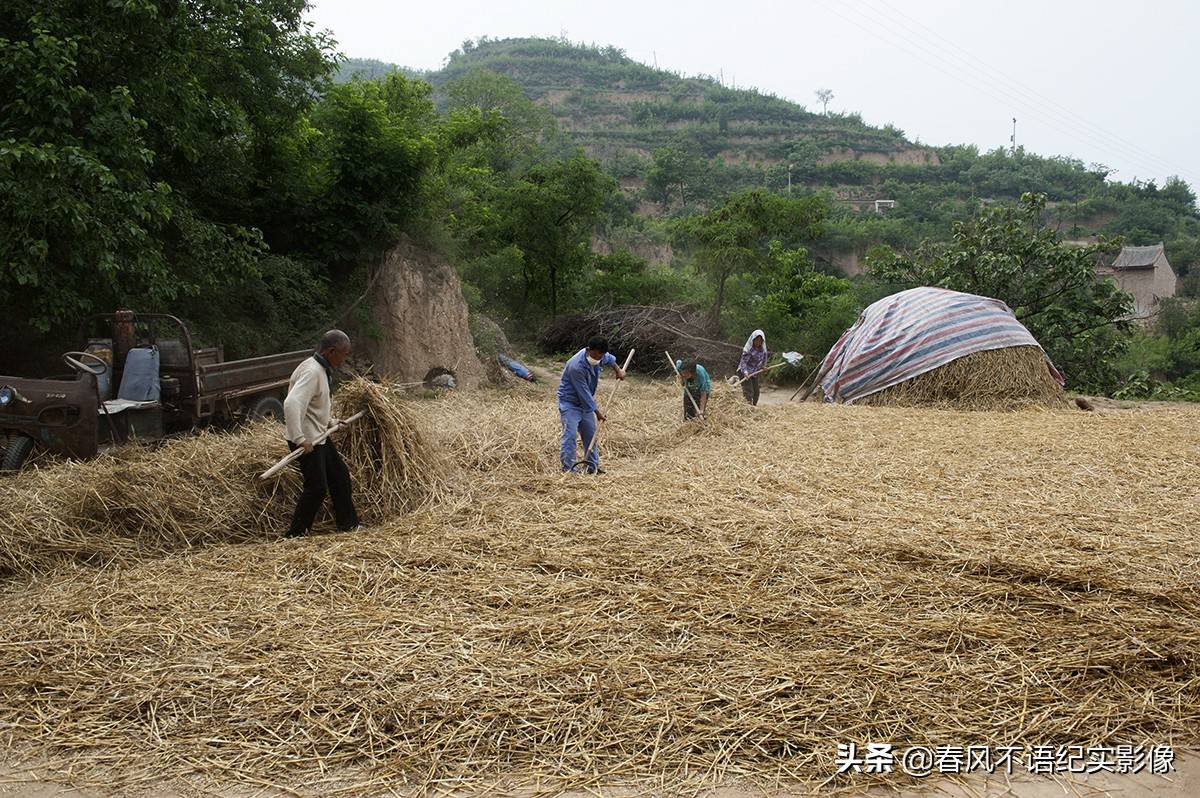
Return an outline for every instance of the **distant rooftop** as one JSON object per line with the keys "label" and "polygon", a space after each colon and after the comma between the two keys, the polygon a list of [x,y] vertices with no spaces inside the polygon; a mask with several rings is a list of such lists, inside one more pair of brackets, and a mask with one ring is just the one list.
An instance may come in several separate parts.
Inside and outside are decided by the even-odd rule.
{"label": "distant rooftop", "polygon": [[1153,267],[1164,247],[1162,243],[1146,246],[1129,246],[1123,247],[1112,265],[1112,269],[1117,270],[1140,269]]}

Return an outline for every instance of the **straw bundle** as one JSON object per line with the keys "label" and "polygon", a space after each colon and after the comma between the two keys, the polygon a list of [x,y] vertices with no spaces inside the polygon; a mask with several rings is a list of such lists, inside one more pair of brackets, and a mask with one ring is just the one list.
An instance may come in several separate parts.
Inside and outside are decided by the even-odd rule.
{"label": "straw bundle", "polygon": [[1008,410],[1033,406],[1061,409],[1067,406],[1063,389],[1051,375],[1042,349],[1032,346],[1019,346],[976,352],[954,360],[940,367],[861,399],[857,403],[875,406],[935,406],[949,408],[984,410]]}
{"label": "straw bundle", "polygon": [[[257,476],[287,452],[279,426],[263,423],[236,434],[204,433],[153,448],[130,446],[87,462],[66,462],[19,475],[5,483],[5,501],[0,504],[0,576],[44,571],[72,560],[93,564],[156,557],[191,547],[269,539],[283,532],[301,484],[298,473],[291,467],[265,483]],[[379,523],[436,495],[443,481],[443,463],[404,404],[387,398],[384,390],[362,379],[343,386],[336,398],[341,418],[363,409],[368,415],[337,436],[337,444],[352,473],[356,504],[365,523]]]}
{"label": "straw bundle", "polygon": [[447,792],[471,786],[490,794],[620,785],[667,794],[734,781],[855,787],[900,776],[834,776],[836,743],[1039,745],[1200,742],[1200,469],[1200,408],[1158,408],[1140,413],[950,412],[812,404],[737,409],[754,419],[754,435],[736,427],[704,439],[634,441],[624,430],[679,432],[679,388],[634,383],[617,394],[604,478],[562,478],[542,457],[557,437],[552,400],[504,402],[498,394],[453,396],[415,408],[453,459],[479,466],[416,512],[361,534],[206,549],[118,568],[74,568],[0,593],[0,735],[11,754],[43,763],[42,774],[115,789],[158,788],[175,779],[212,792],[238,785],[317,795]]}
{"label": "straw bundle", "polygon": [[351,471],[353,483],[363,487],[355,493],[356,507],[366,523],[382,522],[396,513],[411,510],[436,496],[444,485],[446,464],[436,448],[432,446],[416,417],[405,404],[383,387],[366,379],[359,378],[346,383],[337,392],[337,415],[343,419],[363,410],[366,415],[342,433],[337,445]]}

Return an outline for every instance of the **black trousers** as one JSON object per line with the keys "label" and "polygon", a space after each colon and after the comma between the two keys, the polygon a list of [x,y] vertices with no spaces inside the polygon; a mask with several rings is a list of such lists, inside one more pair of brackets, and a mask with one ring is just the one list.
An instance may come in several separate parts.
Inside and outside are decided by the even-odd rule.
{"label": "black trousers", "polygon": [[[300,457],[295,462],[303,475],[303,489],[296,506],[287,536],[294,537],[306,534],[310,529],[327,493],[331,496],[337,525],[340,530],[348,530],[358,525],[358,517],[352,501],[350,476],[347,467],[331,441],[315,446],[312,453]],[[297,446],[289,441],[289,449],[296,450]]]}
{"label": "black trousers", "polygon": [[746,401],[753,405],[757,405],[760,397],[760,390],[759,377],[755,376],[742,383],[741,388]]}
{"label": "black trousers", "polygon": [[[702,394],[692,394],[692,398],[689,398],[686,389],[683,395],[683,413],[685,421],[697,417],[697,407]],[[695,401],[695,406],[693,403],[693,398]]]}

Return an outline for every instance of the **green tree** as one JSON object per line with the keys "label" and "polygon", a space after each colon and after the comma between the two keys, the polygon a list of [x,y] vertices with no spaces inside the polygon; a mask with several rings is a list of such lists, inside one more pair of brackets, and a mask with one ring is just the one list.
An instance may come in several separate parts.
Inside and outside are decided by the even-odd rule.
{"label": "green tree", "polygon": [[914,257],[875,253],[868,265],[876,279],[904,287],[935,286],[1004,300],[1076,387],[1110,389],[1115,381],[1114,363],[1127,342],[1131,297],[1118,289],[1113,281],[1096,278],[1096,268],[1101,256],[1116,251],[1120,241],[1105,241],[1097,245],[1077,246],[1064,242],[1059,234],[1044,225],[1045,194],[1024,194],[1018,206],[986,209],[975,221],[955,224],[950,244],[925,243]]}
{"label": "green tree", "polygon": [[691,301],[695,281],[689,273],[666,266],[656,266],[624,249],[619,249],[607,255],[593,255],[591,267],[578,285],[576,307],[586,309],[632,304],[666,304]]}
{"label": "green tree", "polygon": [[748,331],[760,327],[770,331],[776,349],[797,349],[811,358],[801,370],[805,372],[816,365],[860,312],[859,299],[850,280],[821,273],[814,268],[814,264],[806,249],[786,247],[777,240],[769,244],[763,266],[753,275],[734,282],[723,320],[726,330]]}
{"label": "green tree", "polygon": [[305,155],[293,163],[312,177],[300,202],[310,220],[307,228],[312,237],[305,245],[307,251],[345,272],[367,255],[376,254],[393,242],[405,225],[425,206],[425,182],[436,162],[436,144],[432,132],[437,120],[428,84],[409,80],[396,72],[378,81],[356,81],[331,87],[311,115],[312,136],[306,131],[301,135],[311,143]]}
{"label": "green tree", "polygon": [[674,144],[655,149],[652,155],[652,162],[646,177],[646,193],[652,200],[659,202],[665,209],[671,202],[673,197],[677,195],[681,204],[686,205],[688,198],[688,190],[703,172],[704,166],[703,162],[694,148],[681,144]]}
{"label": "green tree", "polygon": [[824,153],[816,143],[810,140],[804,140],[793,146],[787,153],[789,168],[793,170],[795,180],[800,181],[811,180],[815,174],[821,157]]}
{"label": "green tree", "polygon": [[822,105],[824,114],[828,115],[828,104],[834,97],[834,92],[826,88],[815,90],[815,94],[818,100]]}
{"label": "green tree", "polygon": [[545,290],[550,314],[557,314],[560,289],[563,281],[578,275],[590,260],[590,239],[608,195],[617,189],[615,181],[601,171],[598,165],[580,152],[570,158],[537,165],[518,179],[505,199],[506,204],[502,216],[501,235],[522,251],[522,305],[527,305],[537,289]]}
{"label": "green tree", "polygon": [[1166,202],[1174,205],[1178,212],[1195,215],[1196,211],[1196,194],[1187,183],[1177,176],[1170,176],[1164,186],[1158,193],[1159,197]]}
{"label": "green tree", "polygon": [[787,198],[760,189],[732,193],[720,206],[701,216],[689,218],[680,227],[681,238],[695,243],[700,270],[709,276],[716,292],[712,314],[714,323],[719,322],[724,301],[726,284],[732,275],[744,273],[754,275],[769,262],[768,249],[772,240],[800,243],[813,241],[821,235],[828,210],[827,203],[821,197]]}
{"label": "green tree", "polygon": [[477,108],[484,113],[495,113],[505,118],[513,129],[523,135],[538,139],[550,137],[558,130],[555,119],[549,111],[535,104],[526,96],[518,83],[506,76],[477,67],[450,81],[444,87],[448,100],[447,108],[451,111],[464,108]]}
{"label": "green tree", "polygon": [[154,307],[220,290],[222,286],[254,275],[265,245],[254,223],[259,188],[277,162],[263,157],[305,112],[333,65],[329,41],[301,19],[306,0],[262,0],[194,5],[135,0],[9,0],[0,6],[0,301],[39,330],[71,326],[81,314],[126,303]]}

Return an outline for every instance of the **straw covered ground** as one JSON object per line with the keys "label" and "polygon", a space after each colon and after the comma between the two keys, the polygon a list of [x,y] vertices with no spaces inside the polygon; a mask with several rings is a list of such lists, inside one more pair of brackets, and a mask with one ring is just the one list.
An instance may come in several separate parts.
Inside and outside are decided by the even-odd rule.
{"label": "straw covered ground", "polygon": [[[602,445],[606,476],[557,474],[556,416],[549,389],[452,395],[405,408],[444,460],[446,477],[421,505],[363,532],[280,541],[261,532],[167,555],[161,547],[123,547],[102,568],[70,558],[38,578],[9,577],[0,595],[0,737],[7,751],[69,781],[127,789],[178,778],[205,789],[221,784],[276,785],[306,796],[475,787],[494,793],[531,785],[551,789],[628,783],[672,793],[730,781],[860,785],[866,777],[834,777],[836,743],[989,744],[1197,743],[1200,732],[1200,409],[1180,406],[1144,412],[969,412],[800,404],[750,410],[721,386],[709,425],[681,428],[678,389],[637,383],[619,393]],[[261,511],[283,516],[293,484]],[[110,464],[69,466],[78,480]]]}
{"label": "straw covered ground", "polygon": [[942,366],[861,399],[860,403],[873,406],[934,407],[949,409],[999,410],[1023,409],[1033,407],[1062,408],[1066,401],[1063,389],[1049,372],[1044,352],[1037,346],[1018,346],[975,352],[956,359]]}
{"label": "straw covered ground", "polygon": [[[100,565],[113,560],[138,559],[202,545],[272,539],[285,530],[301,479],[292,466],[275,478],[261,482],[257,476],[288,452],[278,426],[264,423],[239,434],[208,433],[171,442],[159,447],[125,447],[88,462],[63,461],[5,480],[0,512],[0,577],[45,571],[70,560]],[[338,393],[338,413],[342,419],[363,410],[368,416],[340,436],[338,444],[360,489],[357,505],[365,523],[377,523],[437,498],[443,488],[446,464],[406,405],[393,401],[385,389],[364,380],[353,380]]]}

